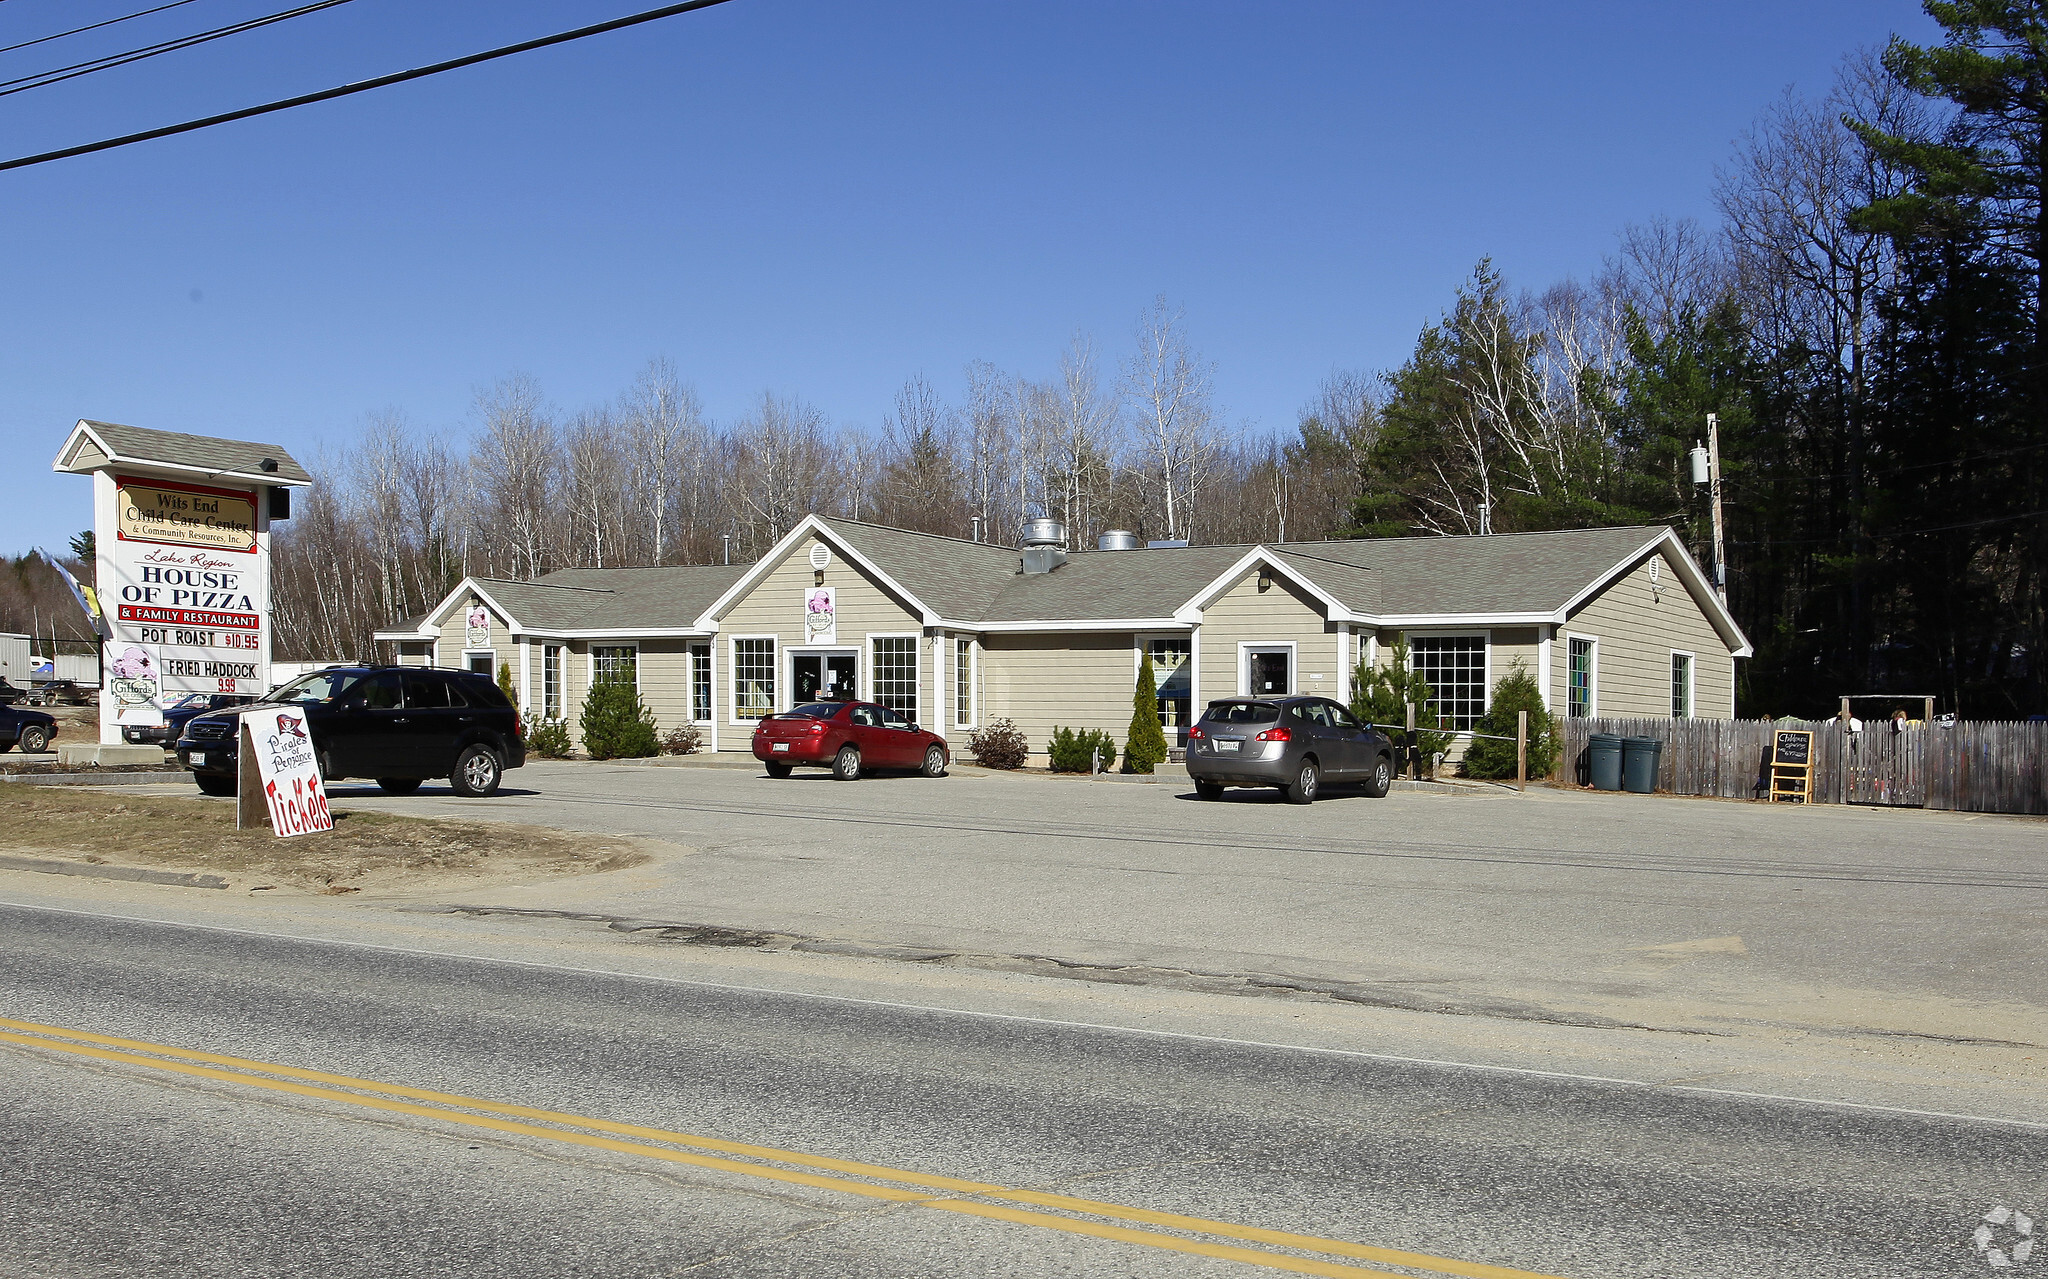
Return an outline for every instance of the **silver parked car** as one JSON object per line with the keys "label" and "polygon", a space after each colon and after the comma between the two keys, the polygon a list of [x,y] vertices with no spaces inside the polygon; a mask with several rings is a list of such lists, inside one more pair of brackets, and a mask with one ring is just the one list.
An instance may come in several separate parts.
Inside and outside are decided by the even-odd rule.
{"label": "silver parked car", "polygon": [[1291,803],[1312,803],[1324,783],[1359,782],[1370,797],[1386,796],[1393,778],[1395,751],[1388,736],[1358,721],[1347,708],[1324,697],[1232,698],[1211,702],[1189,734],[1185,764],[1201,799],[1218,800],[1228,786],[1278,787]]}

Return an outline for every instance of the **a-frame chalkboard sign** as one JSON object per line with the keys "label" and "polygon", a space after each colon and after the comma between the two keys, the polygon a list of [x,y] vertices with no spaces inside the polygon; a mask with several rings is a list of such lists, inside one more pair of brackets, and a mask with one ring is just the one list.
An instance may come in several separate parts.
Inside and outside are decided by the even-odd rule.
{"label": "a-frame chalkboard sign", "polygon": [[1769,802],[1810,803],[1813,760],[1813,734],[1809,730],[1780,730],[1774,731],[1770,764]]}

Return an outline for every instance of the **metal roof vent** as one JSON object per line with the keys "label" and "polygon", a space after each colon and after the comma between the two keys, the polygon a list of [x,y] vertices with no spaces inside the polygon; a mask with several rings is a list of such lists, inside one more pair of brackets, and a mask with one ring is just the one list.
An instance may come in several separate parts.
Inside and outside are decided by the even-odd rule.
{"label": "metal roof vent", "polygon": [[1175,539],[1173,540],[1151,540],[1146,543],[1147,547],[1152,549],[1165,548],[1186,548],[1190,543],[1184,539]]}
{"label": "metal roof vent", "polygon": [[1028,546],[1064,546],[1067,535],[1064,525],[1058,520],[1047,518],[1039,518],[1026,521],[1023,531],[1023,545]]}
{"label": "metal roof vent", "polygon": [[1098,551],[1123,551],[1139,549],[1141,541],[1135,533],[1121,529],[1105,531],[1098,538]]}

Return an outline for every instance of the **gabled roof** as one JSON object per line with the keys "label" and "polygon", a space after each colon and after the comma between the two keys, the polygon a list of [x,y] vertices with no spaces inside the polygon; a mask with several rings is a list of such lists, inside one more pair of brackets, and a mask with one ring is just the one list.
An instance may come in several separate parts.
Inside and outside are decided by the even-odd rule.
{"label": "gabled roof", "polygon": [[[310,484],[313,478],[280,446],[268,443],[233,440],[149,429],[83,419],[72,430],[53,465],[53,471],[80,473],[112,462],[188,473],[194,478],[234,479],[275,486],[301,486]],[[275,470],[264,470],[265,459],[275,463]]]}
{"label": "gabled roof", "polygon": [[[980,630],[1088,630],[1195,624],[1214,598],[1261,565],[1295,581],[1337,621],[1389,627],[1562,623],[1585,600],[1659,550],[1669,553],[1687,587],[1736,655],[1748,655],[1748,642],[1674,532],[1663,525],[1519,534],[1154,548],[1139,551],[1077,552],[1049,573],[1023,574],[1017,549],[815,515],[794,526],[760,561],[746,565],[560,570],[532,583],[470,578],[425,618],[430,627],[472,594],[483,597],[520,632],[554,634],[712,633],[721,615],[810,536],[820,538],[920,614],[924,625]],[[412,619],[378,638],[393,639],[422,623]]]}

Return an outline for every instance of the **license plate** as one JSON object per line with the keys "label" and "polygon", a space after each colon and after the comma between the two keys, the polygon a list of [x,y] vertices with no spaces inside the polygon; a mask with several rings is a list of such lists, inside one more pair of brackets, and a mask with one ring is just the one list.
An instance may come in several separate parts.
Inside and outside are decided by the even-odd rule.
{"label": "license plate", "polygon": [[771,750],[785,752],[790,749],[789,743],[783,742],[780,742],[771,744]]}
{"label": "license plate", "polygon": [[197,765],[204,764],[206,759],[205,753],[200,751],[195,751],[190,753],[189,758],[190,763]]}
{"label": "license plate", "polygon": [[1215,749],[1220,753],[1230,753],[1239,751],[1242,742],[1234,740],[1219,740],[1215,741]]}

